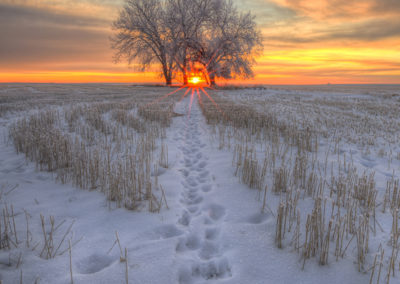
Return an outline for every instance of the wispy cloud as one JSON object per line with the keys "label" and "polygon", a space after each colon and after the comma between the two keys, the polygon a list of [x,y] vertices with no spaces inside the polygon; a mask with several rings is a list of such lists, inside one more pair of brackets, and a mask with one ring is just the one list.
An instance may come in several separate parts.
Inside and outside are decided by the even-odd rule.
{"label": "wispy cloud", "polygon": [[393,18],[381,19],[372,19],[358,22],[346,23],[339,23],[324,27],[316,27],[310,30],[306,24],[303,27],[301,24],[297,24],[297,29],[285,28],[285,32],[279,31],[272,29],[265,29],[265,41],[276,41],[286,43],[295,43],[299,44],[304,43],[323,43],[336,42],[339,40],[344,40],[353,42],[374,42],[388,38],[400,38],[400,18],[394,17]]}
{"label": "wispy cloud", "polygon": [[400,14],[400,2],[397,0],[323,0],[270,0],[279,5],[289,8],[305,16],[316,19],[335,19],[354,18],[356,15],[360,17],[369,17],[384,14]]}
{"label": "wispy cloud", "polygon": [[83,62],[111,60],[111,53],[108,40],[110,22],[106,20],[89,16],[78,15],[67,13],[57,13],[50,9],[39,8],[35,7],[20,5],[0,4],[0,38],[3,39],[0,48],[0,61],[3,68],[13,69],[39,66],[43,67],[49,65],[76,62],[77,65]]}

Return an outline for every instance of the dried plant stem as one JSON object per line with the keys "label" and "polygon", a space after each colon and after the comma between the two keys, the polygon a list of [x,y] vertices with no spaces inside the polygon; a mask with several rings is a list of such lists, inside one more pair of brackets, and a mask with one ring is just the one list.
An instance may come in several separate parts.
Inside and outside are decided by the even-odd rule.
{"label": "dried plant stem", "polygon": [[74,282],[73,279],[73,275],[72,260],[72,251],[71,240],[68,241],[69,247],[69,256],[70,272],[70,276],[71,284],[75,283]]}

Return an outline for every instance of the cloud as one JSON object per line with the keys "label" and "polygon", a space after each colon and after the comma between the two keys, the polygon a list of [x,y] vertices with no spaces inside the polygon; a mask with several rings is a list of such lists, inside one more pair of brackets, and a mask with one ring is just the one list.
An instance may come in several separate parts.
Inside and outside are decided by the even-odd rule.
{"label": "cloud", "polygon": [[265,29],[264,32],[265,41],[274,43],[279,42],[289,44],[325,43],[341,40],[354,43],[367,43],[376,42],[385,39],[396,39],[400,38],[400,18],[395,16],[390,17],[374,18],[365,20],[331,23],[330,24],[321,22],[309,21],[298,22],[289,27],[278,30],[274,29]]}
{"label": "cloud", "polygon": [[92,27],[104,27],[109,25],[109,21],[98,17],[93,17],[81,15],[62,13],[50,9],[42,8],[38,8],[30,6],[20,6],[5,4],[0,4],[0,21],[4,24],[8,22],[13,22],[14,25],[19,23],[23,24],[25,23],[37,25],[38,24],[49,24],[66,26],[85,27],[87,26]]}
{"label": "cloud", "polygon": [[386,38],[395,37],[400,37],[400,18],[390,18],[388,19],[380,19],[367,21],[360,23],[355,24],[347,28],[342,25],[331,29],[327,31],[325,36],[322,36],[322,39],[350,39],[368,41],[375,41]]}
{"label": "cloud", "polygon": [[[311,33],[303,33],[288,31],[283,34],[266,34],[265,37],[266,44],[270,43],[279,42],[289,44],[299,44],[331,42],[333,41],[344,40],[348,42],[375,42],[383,39],[400,37],[400,20],[393,20],[390,19],[386,20],[375,20],[349,25],[338,25],[322,29],[315,30]],[[293,48],[299,47],[295,45],[290,46]]]}
{"label": "cloud", "polygon": [[374,0],[372,5],[371,6],[370,10],[371,12],[382,13],[393,13],[400,14],[400,1],[398,0]]}
{"label": "cloud", "polygon": [[63,14],[56,13],[52,10],[23,6],[15,6],[4,4],[0,4],[0,37],[2,40],[0,47],[0,60],[2,69],[12,69],[16,67],[28,67],[41,66],[55,62],[69,64],[74,61],[78,64],[87,61],[103,60],[109,55],[107,59],[111,61],[110,46],[108,39],[110,31],[110,22],[101,18],[86,17],[81,15]]}
{"label": "cloud", "polygon": [[400,14],[400,1],[396,0],[362,0],[364,1],[356,0],[320,0],[316,1],[306,0],[270,0],[279,5],[293,10],[297,13],[314,19],[335,19],[352,18],[356,16],[363,18],[364,17],[369,17],[384,14]]}
{"label": "cloud", "polygon": [[35,9],[46,10],[55,14],[61,15],[68,14],[80,15],[84,17],[88,17],[91,16],[95,18],[100,16],[106,19],[113,18],[113,11],[118,11],[124,1],[125,0],[78,0],[80,1],[72,0],[2,0],[1,2],[6,5],[17,7],[24,7],[27,9]]}
{"label": "cloud", "polygon": [[278,25],[282,23],[287,23],[292,21],[296,19],[297,15],[296,11],[289,7],[284,6],[276,3],[272,1],[264,0],[254,0],[245,2],[241,0],[236,0],[236,3],[241,10],[245,11],[249,10],[256,16],[256,20],[262,27],[266,26],[271,27],[271,25]]}

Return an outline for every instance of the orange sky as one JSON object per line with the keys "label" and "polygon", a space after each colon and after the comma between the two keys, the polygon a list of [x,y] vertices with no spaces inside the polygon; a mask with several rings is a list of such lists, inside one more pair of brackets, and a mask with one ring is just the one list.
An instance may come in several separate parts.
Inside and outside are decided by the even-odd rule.
{"label": "orange sky", "polygon": [[[264,52],[257,60],[257,64],[254,68],[256,74],[255,78],[245,83],[273,84],[378,83],[400,84],[400,0],[234,0],[240,8],[250,10],[254,13],[264,38]],[[128,67],[126,63],[114,64],[112,60],[113,52],[110,47],[109,37],[112,33],[110,27],[112,20],[116,18],[124,0],[1,0],[0,8],[0,82],[54,82],[58,83],[109,82],[139,83],[148,82],[162,82],[155,68],[145,73],[138,72],[135,66]]]}

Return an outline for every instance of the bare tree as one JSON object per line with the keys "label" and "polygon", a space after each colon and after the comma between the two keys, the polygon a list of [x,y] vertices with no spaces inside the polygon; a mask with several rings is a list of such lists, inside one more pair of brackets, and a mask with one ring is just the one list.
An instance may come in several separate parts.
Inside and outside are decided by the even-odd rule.
{"label": "bare tree", "polygon": [[186,86],[188,82],[187,74],[189,62],[192,60],[190,56],[194,49],[196,51],[200,43],[200,37],[206,27],[207,20],[212,11],[211,10],[212,6],[211,4],[213,0],[167,0],[167,21],[171,27],[175,27],[175,31],[171,34],[176,45],[177,50],[174,52],[175,60],[179,72],[181,72],[183,77],[183,82]]}
{"label": "bare tree", "polygon": [[207,20],[206,29],[201,37],[201,41],[197,46],[194,57],[206,67],[210,78],[211,85],[215,85],[215,81],[216,77],[231,79],[237,77],[249,78],[253,76],[252,66],[255,62],[254,57],[262,51],[262,42],[261,33],[257,29],[254,16],[250,12],[246,13],[239,13],[234,5],[232,1],[220,0],[213,0],[211,12]]}
{"label": "bare tree", "polygon": [[174,55],[170,52],[177,49],[173,47],[174,43],[168,35],[171,33],[171,26],[166,25],[165,8],[162,1],[156,0],[126,0],[125,5],[121,11],[118,18],[113,24],[113,28],[117,33],[111,38],[112,46],[116,51],[115,57],[115,61],[119,61],[122,59],[126,59],[130,65],[134,60],[141,64],[143,71],[154,63],[159,63],[162,69],[162,73],[165,79],[167,85],[171,85],[175,60]]}
{"label": "bare tree", "polygon": [[112,45],[117,51],[115,55],[115,60],[127,59],[129,63],[135,61],[139,62],[144,70],[156,62],[160,64],[167,85],[171,84],[175,73],[182,73],[184,85],[188,83],[187,71],[189,66],[193,66],[193,63],[200,63],[206,69],[210,79],[210,84],[214,86],[216,77],[222,78],[249,77],[253,75],[252,69],[255,55],[262,50],[261,34],[257,29],[253,16],[249,13],[239,13],[231,0],[125,0],[125,5],[118,18],[113,24],[116,34],[112,39]]}

